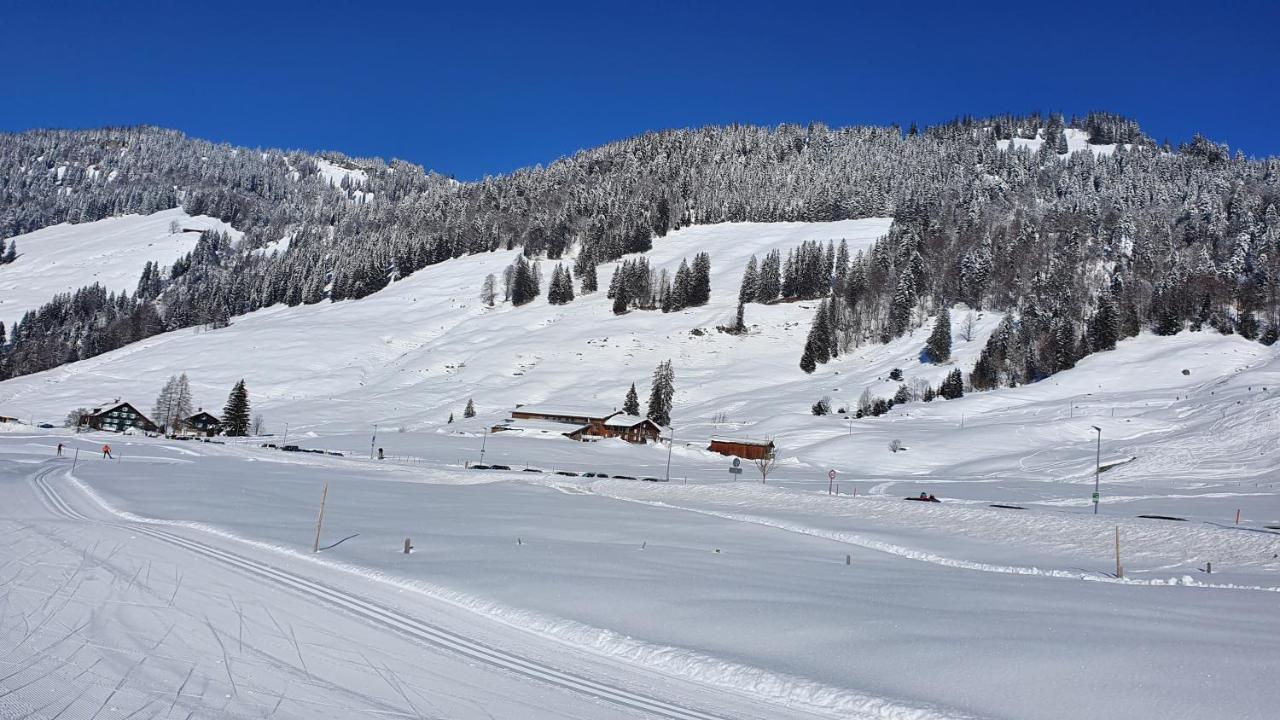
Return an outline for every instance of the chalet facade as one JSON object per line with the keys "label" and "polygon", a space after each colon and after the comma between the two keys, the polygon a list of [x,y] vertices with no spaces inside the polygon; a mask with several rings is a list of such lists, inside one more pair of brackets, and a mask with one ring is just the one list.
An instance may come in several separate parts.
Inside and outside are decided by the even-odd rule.
{"label": "chalet facade", "polygon": [[159,431],[159,427],[130,404],[126,402],[114,401],[114,402],[95,408],[81,420],[83,425],[96,430],[111,432],[124,432],[130,429],[136,429],[146,432],[153,433]]}
{"label": "chalet facade", "polygon": [[516,431],[532,435],[559,435],[586,442],[607,438],[617,438],[632,443],[641,444],[657,441],[662,429],[649,419],[637,416],[626,415],[617,411],[602,412],[597,410],[563,407],[521,405],[511,412],[511,418],[491,428],[491,432]]}
{"label": "chalet facade", "polygon": [[770,440],[759,440],[744,438],[736,438],[721,436],[712,436],[707,450],[728,456],[732,456],[748,460],[756,460],[771,456],[775,450],[774,443]]}
{"label": "chalet facade", "polygon": [[184,426],[197,435],[202,435],[210,437],[220,434],[222,427],[220,419],[213,415],[201,409],[195,414],[183,421]]}

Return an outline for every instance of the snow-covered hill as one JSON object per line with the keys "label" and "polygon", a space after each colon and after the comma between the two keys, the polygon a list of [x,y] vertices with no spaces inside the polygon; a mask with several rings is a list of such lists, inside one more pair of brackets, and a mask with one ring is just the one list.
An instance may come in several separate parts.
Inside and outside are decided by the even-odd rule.
{"label": "snow-covered hill", "polygon": [[[1274,622],[1280,498],[1280,350],[1210,331],[1131,338],[1037,384],[899,406],[880,418],[814,417],[810,405],[827,395],[836,411],[853,409],[865,388],[880,398],[916,379],[935,385],[955,367],[967,372],[1000,316],[955,306],[953,360],[939,367],[919,359],[931,322],[888,344],[862,346],[806,375],[797,366],[816,302],[747,306],[747,335],[726,335],[746,259],[809,240],[846,240],[855,252],[887,231],[887,219],[828,223],[707,225],[671,232],[647,255],[655,268],[673,269],[697,251],[711,254],[711,303],[671,314],[637,311],[616,317],[603,290],[563,306],[485,307],[477,297],[485,274],[500,275],[517,251],[467,256],[428,267],[363,300],[259,310],[221,329],[173,331],[85,361],[0,383],[0,415],[55,421],[71,409],[118,395],[146,409],[170,373],[188,372],[198,405],[217,410],[240,377],[278,442],[343,452],[343,457],[279,452],[251,442],[213,445],[0,425],[0,484],[22,501],[0,507],[0,525],[20,538],[19,550],[62,568],[81,561],[27,530],[100,520],[74,526],[104,549],[125,542],[161,570],[168,606],[128,580],[145,562],[130,556],[114,583],[91,583],[70,612],[101,606],[113,617],[145,607],[153,631],[179,611],[204,612],[208,636],[138,635],[161,650],[134,682],[170,688],[190,673],[244,714],[309,718],[311,694],[290,689],[296,677],[341,677],[361,709],[393,685],[368,661],[324,648],[351,644],[377,651],[399,641],[298,608],[303,649],[249,614],[248,641],[273,643],[273,663],[256,667],[228,653],[244,622],[240,607],[302,607],[249,577],[225,580],[184,551],[203,545],[152,546],[144,530],[164,528],[360,594],[369,613],[423,613],[468,638],[545,653],[600,677],[610,667],[624,687],[687,681],[699,703],[751,702],[761,717],[953,717],[1172,716],[1264,717],[1277,695],[1265,675],[1276,659]],[[644,399],[653,367],[670,358],[677,374],[672,447],[484,432],[520,402],[617,407],[633,381]],[[712,433],[773,438],[782,460],[764,485],[750,464],[736,480],[705,444]],[[315,497],[323,480],[329,500],[325,541],[351,540],[319,555],[311,554]],[[63,580],[30,580],[16,612],[39,617]],[[71,676],[94,660],[57,651],[49,677]],[[419,668],[416,655],[402,671],[419,687],[434,687],[439,659]],[[94,648],[117,644],[123,621],[90,623]],[[78,470],[48,460],[58,442],[77,452]],[[665,478],[671,483],[556,475],[555,471]],[[106,441],[123,460],[85,462]],[[1093,516],[1090,495],[1100,463],[1101,513]],[[937,505],[900,501],[921,491],[944,498]],[[481,459],[511,466],[510,472],[467,469]],[[250,672],[264,690],[233,696]],[[531,718],[558,715],[529,699]],[[531,692],[522,684],[486,706]],[[1113,577],[1120,538],[1125,577]],[[74,613],[58,620],[72,628],[86,621]],[[461,418],[468,398],[480,414]],[[1227,681],[1198,686],[1207,673]]]}
{"label": "snow-covered hill", "polygon": [[[178,208],[147,215],[130,215],[81,224],[60,224],[8,239],[18,247],[18,259],[10,265],[0,265],[0,320],[8,326],[19,320],[26,311],[35,309],[59,293],[67,293],[97,282],[111,292],[134,291],[143,268],[150,261],[167,267],[194,247],[202,230],[222,230],[238,240],[241,235],[225,222],[206,216],[191,216]],[[170,225],[177,222],[179,233],[171,233]]]}

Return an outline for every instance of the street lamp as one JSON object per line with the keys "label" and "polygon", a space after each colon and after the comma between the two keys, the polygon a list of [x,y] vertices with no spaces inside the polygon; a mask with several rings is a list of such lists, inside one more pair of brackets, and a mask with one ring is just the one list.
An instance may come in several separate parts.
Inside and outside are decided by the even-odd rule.
{"label": "street lamp", "polygon": [[1091,426],[1097,433],[1097,450],[1095,472],[1095,489],[1092,497],[1094,508],[1094,514],[1098,513],[1099,498],[1100,456],[1100,445],[1102,428],[1095,426]]}

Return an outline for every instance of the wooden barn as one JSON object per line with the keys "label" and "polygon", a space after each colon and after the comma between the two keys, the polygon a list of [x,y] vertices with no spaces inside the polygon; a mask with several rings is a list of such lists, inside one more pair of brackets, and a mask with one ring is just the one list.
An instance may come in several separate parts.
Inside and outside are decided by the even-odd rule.
{"label": "wooden barn", "polygon": [[570,438],[581,441],[592,441],[604,438],[618,438],[631,443],[642,444],[657,441],[662,429],[647,418],[622,414],[617,411],[601,411],[597,409],[548,406],[535,406],[521,405],[512,411],[510,419],[491,428],[491,432],[512,431],[525,431],[529,434],[550,434],[553,430]]}
{"label": "wooden barn", "polygon": [[744,438],[736,438],[721,436],[712,436],[708,450],[727,456],[732,456],[748,460],[755,460],[771,456],[776,449],[772,440],[760,440]]}
{"label": "wooden barn", "polygon": [[217,435],[221,430],[221,423],[220,419],[213,415],[199,408],[197,413],[184,420],[185,427],[195,434],[211,437]]}
{"label": "wooden barn", "polygon": [[121,402],[117,400],[94,409],[82,420],[82,424],[96,430],[112,432],[124,432],[129,429],[133,428],[150,433],[159,432],[159,427],[130,404],[126,402]]}

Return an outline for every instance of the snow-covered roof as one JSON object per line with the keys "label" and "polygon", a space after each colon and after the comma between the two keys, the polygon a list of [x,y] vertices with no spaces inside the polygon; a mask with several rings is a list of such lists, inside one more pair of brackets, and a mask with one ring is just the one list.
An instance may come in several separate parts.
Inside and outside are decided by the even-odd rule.
{"label": "snow-covered roof", "polygon": [[608,418],[616,415],[617,411],[603,408],[599,406],[545,405],[518,405],[513,412],[534,414],[550,416],[599,418]]}
{"label": "snow-covered roof", "polygon": [[773,444],[773,440],[744,438],[740,438],[718,435],[713,435],[710,442],[714,442],[758,446],[768,446]]}
{"label": "snow-covered roof", "polygon": [[505,421],[497,426],[506,431],[515,431],[530,434],[553,434],[566,435],[584,429],[589,426],[569,423],[562,423],[547,421],[514,419]]}
{"label": "snow-covered roof", "polygon": [[607,419],[604,423],[605,426],[614,427],[630,428],[648,421],[648,419],[640,416],[625,414],[617,414]]}

